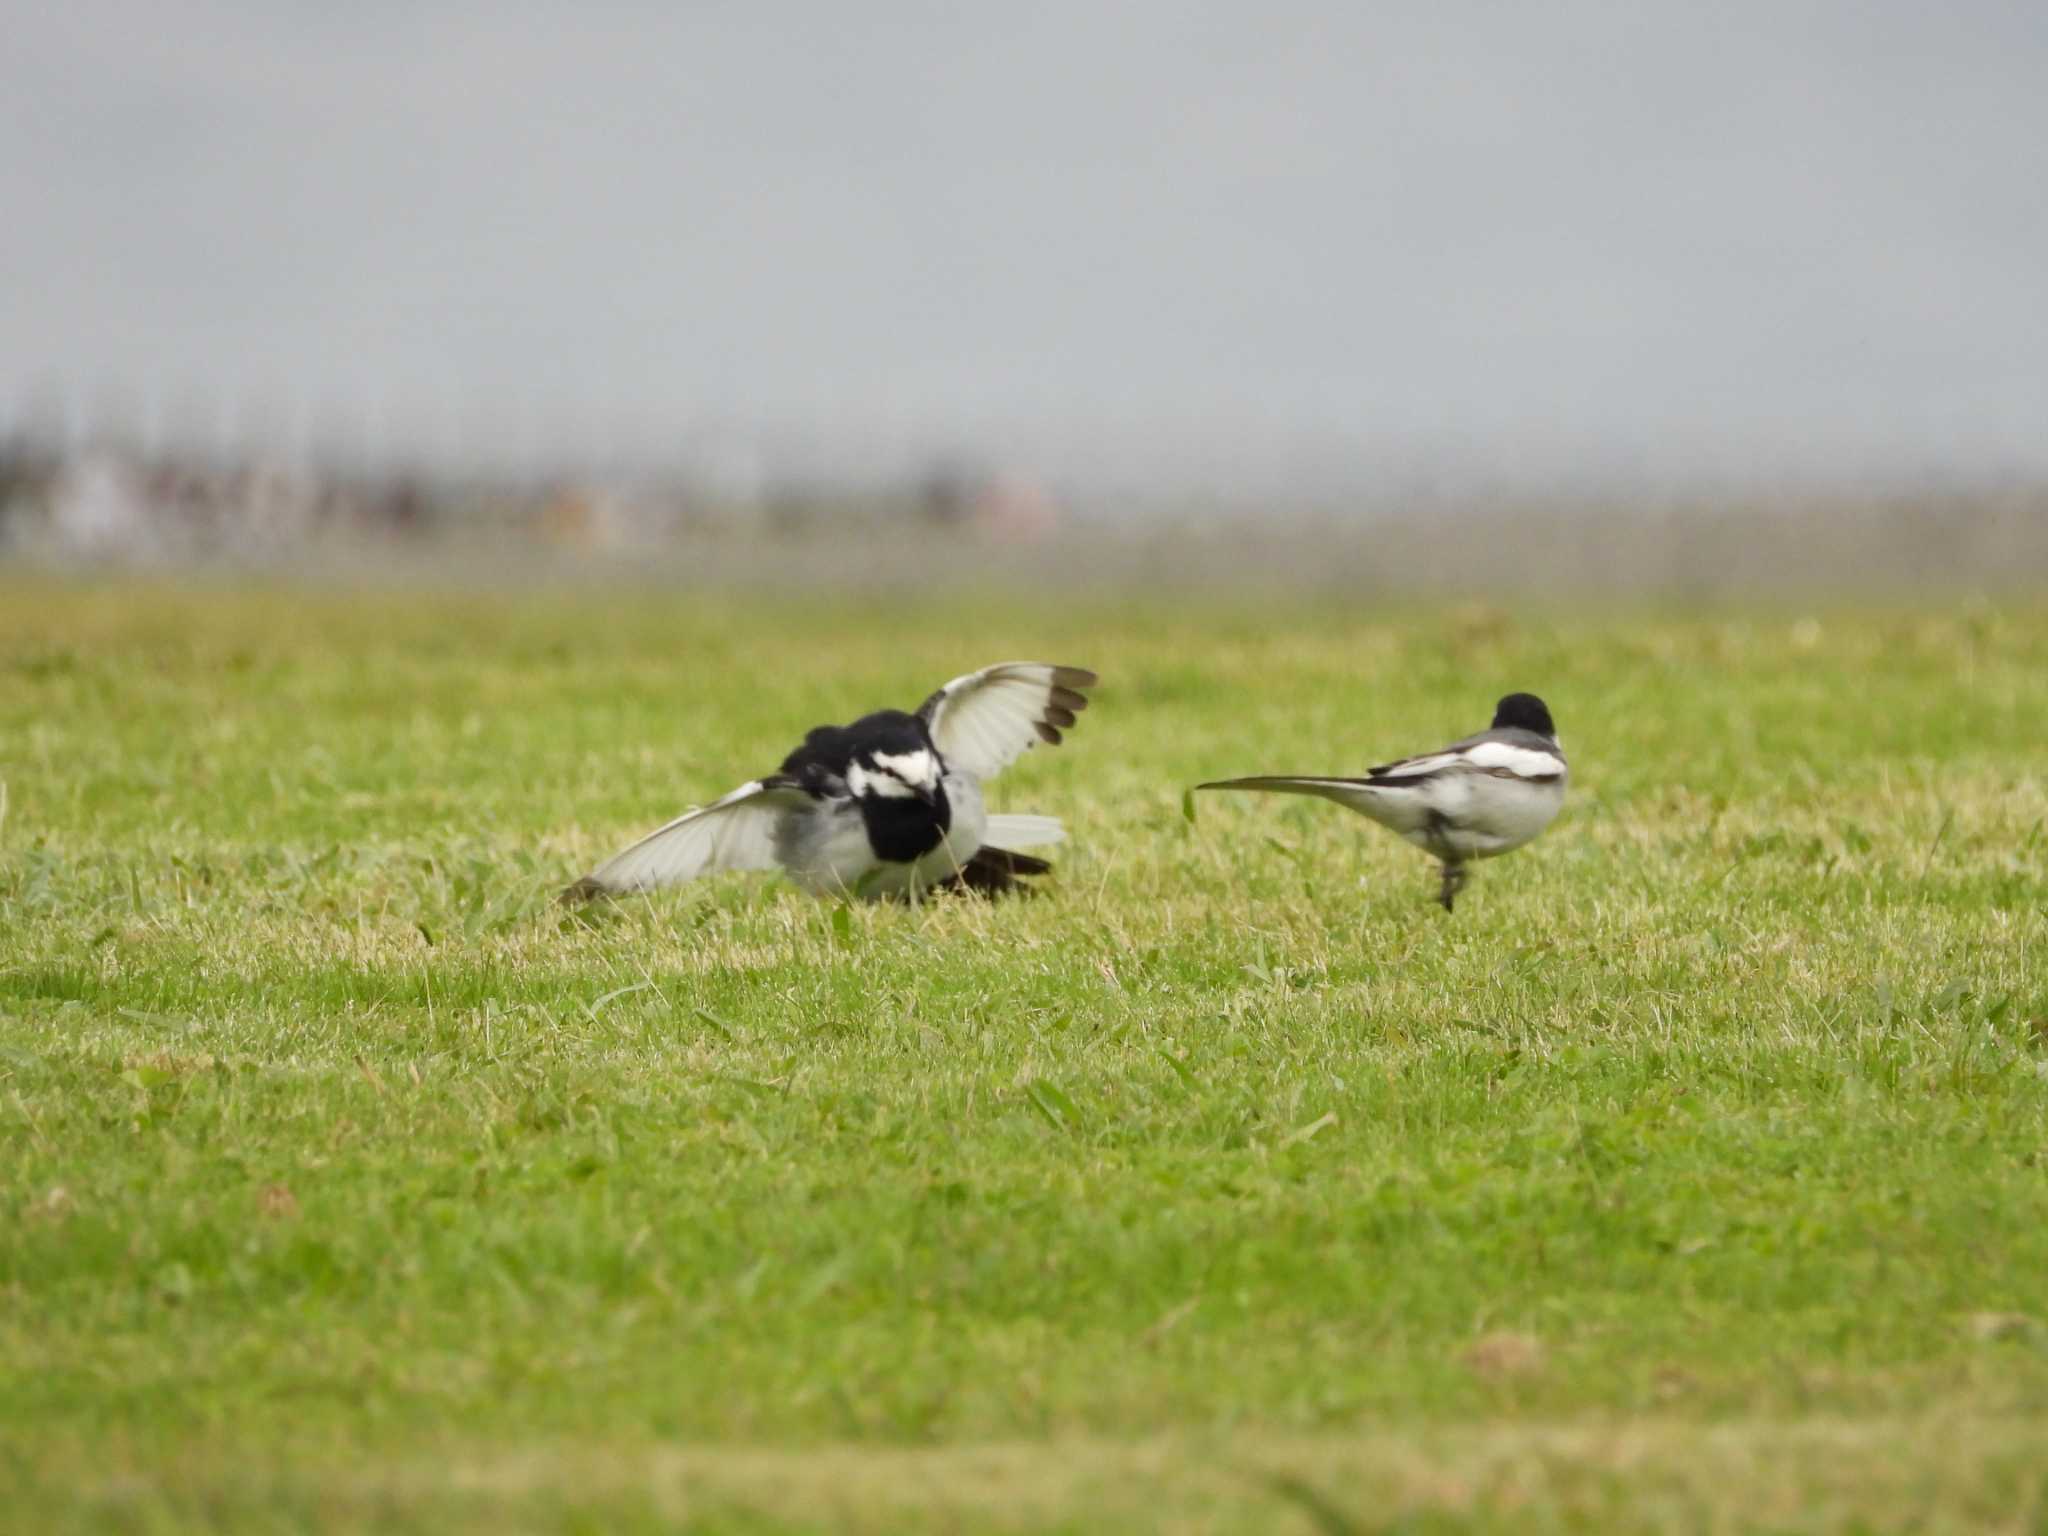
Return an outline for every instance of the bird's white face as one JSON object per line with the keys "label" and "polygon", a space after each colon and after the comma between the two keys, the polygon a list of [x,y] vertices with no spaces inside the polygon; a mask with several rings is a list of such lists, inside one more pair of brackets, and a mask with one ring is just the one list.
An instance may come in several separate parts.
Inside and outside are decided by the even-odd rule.
{"label": "bird's white face", "polygon": [[847,787],[855,797],[902,798],[930,798],[940,784],[941,768],[936,753],[920,748],[904,753],[876,752],[868,755],[865,764],[859,757],[848,765]]}

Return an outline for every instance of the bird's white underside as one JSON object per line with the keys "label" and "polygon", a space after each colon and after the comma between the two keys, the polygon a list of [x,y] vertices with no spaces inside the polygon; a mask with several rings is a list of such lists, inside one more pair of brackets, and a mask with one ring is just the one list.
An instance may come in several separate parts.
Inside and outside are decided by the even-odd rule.
{"label": "bird's white underside", "polygon": [[1536,837],[1554,820],[1564,801],[1563,778],[1540,784],[1518,776],[1500,777],[1483,770],[1443,773],[1424,780],[1412,788],[1355,786],[1355,795],[1331,796],[1441,858],[1484,859],[1514,850]]}
{"label": "bird's white underside", "polygon": [[920,893],[957,874],[982,846],[988,822],[979,785],[968,776],[949,774],[942,780],[951,812],[949,831],[936,847],[912,863],[889,863],[875,857],[859,808],[851,802],[821,803],[785,816],[780,826],[777,861],[795,883],[814,894],[879,898]]}

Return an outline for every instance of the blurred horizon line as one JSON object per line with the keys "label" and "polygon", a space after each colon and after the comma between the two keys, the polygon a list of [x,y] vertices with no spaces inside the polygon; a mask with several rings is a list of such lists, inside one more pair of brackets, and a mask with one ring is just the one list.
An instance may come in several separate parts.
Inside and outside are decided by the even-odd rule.
{"label": "blurred horizon line", "polygon": [[858,493],[942,474],[1021,477],[1051,488],[1077,512],[1100,506],[1230,510],[1251,502],[1311,510],[1335,501],[1369,507],[1387,501],[1573,497],[1672,501],[1978,493],[2048,485],[2048,455],[1845,440],[1841,433],[1723,434],[1623,444],[1559,430],[1376,431],[1366,424],[1238,411],[1089,410],[1058,421],[988,414],[950,427],[867,406],[822,411],[729,404],[666,412],[537,396],[520,409],[387,407],[378,396],[227,388],[143,389],[52,380],[0,403],[0,442],[72,457],[96,451],[216,464],[259,462],[291,469],[497,482],[576,479],[630,483],[684,478],[741,501],[802,487]]}

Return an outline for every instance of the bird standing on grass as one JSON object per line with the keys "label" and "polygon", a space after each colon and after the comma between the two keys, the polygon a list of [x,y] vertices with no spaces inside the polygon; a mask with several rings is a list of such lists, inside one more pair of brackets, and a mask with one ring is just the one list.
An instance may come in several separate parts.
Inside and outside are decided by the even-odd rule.
{"label": "bird standing on grass", "polygon": [[1466,879],[1466,863],[1506,853],[1531,841],[1554,820],[1564,801],[1568,769],[1547,705],[1534,695],[1516,692],[1500,699],[1490,728],[1441,750],[1372,768],[1360,779],[1282,774],[1202,783],[1198,789],[1244,789],[1313,795],[1332,800],[1387,827],[1441,861],[1440,903],[1449,912]]}
{"label": "bird standing on grass", "polygon": [[1056,746],[1088,701],[1082,692],[1098,679],[1085,669],[1030,662],[997,664],[948,682],[913,713],[885,709],[845,725],[815,727],[774,773],[743,785],[710,805],[685,813],[617,855],[564,891],[565,900],[651,890],[725,870],[784,869],[800,887],[820,895],[913,899],[936,889],[972,889],[994,894],[1014,889],[1018,877],[1047,873],[1050,863],[1015,850],[1058,843],[1065,835],[1057,818],[986,813],[981,785],[1040,741]]}

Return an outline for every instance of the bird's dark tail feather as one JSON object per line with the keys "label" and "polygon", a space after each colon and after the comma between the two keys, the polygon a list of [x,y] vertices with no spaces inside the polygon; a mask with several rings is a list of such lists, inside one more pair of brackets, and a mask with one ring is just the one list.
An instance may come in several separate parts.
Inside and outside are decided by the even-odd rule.
{"label": "bird's dark tail feather", "polygon": [[958,873],[933,888],[939,891],[974,891],[990,896],[1012,893],[1029,894],[1034,888],[1021,882],[1026,877],[1042,876],[1050,872],[1053,866],[1048,861],[1029,855],[992,847],[982,847],[970,858]]}

